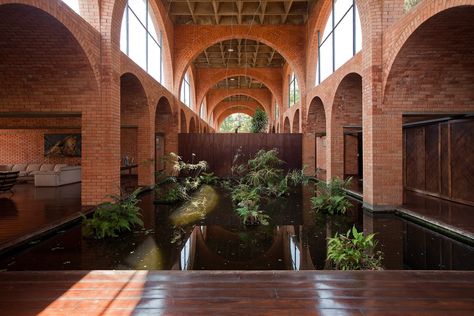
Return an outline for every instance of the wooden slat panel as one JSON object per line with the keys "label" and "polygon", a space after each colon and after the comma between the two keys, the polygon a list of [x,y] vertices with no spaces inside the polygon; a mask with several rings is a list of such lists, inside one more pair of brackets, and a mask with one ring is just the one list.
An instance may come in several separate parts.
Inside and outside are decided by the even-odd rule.
{"label": "wooden slat panel", "polygon": [[441,175],[441,194],[445,196],[449,196],[449,171],[450,165],[449,161],[448,130],[449,127],[447,123],[443,123],[440,127],[440,146],[441,150],[440,155]]}
{"label": "wooden slat panel", "polygon": [[439,157],[440,159],[439,150],[439,125],[428,125],[425,129],[426,135],[425,139],[426,151],[425,162],[426,172],[425,170],[426,178],[426,190],[430,192],[436,193],[440,193],[439,182]]}
{"label": "wooden slat panel", "polygon": [[182,156],[184,161],[191,162],[192,153],[196,154],[196,160],[206,160],[210,166],[210,170],[219,176],[230,176],[232,163],[234,156],[240,147],[242,147],[242,153],[246,159],[255,155],[258,150],[263,149],[270,150],[268,149],[277,148],[280,158],[286,162],[284,166],[285,170],[302,168],[302,143],[301,134],[237,134],[233,133],[225,134],[184,134],[179,134],[179,155]]}
{"label": "wooden slat panel", "polygon": [[474,202],[474,120],[464,120],[451,123],[451,142],[450,146],[451,156],[451,196],[456,199],[467,201]]}

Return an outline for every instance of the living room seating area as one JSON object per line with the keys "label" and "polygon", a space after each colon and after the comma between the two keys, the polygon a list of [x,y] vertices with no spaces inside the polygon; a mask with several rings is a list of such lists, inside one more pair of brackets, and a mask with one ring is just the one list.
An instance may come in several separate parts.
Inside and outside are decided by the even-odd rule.
{"label": "living room seating area", "polygon": [[34,182],[35,186],[58,186],[80,182],[81,180],[81,166],[70,166],[66,164],[35,163],[25,163],[23,164],[10,164],[0,165],[0,172],[19,172],[18,181],[25,182]]}

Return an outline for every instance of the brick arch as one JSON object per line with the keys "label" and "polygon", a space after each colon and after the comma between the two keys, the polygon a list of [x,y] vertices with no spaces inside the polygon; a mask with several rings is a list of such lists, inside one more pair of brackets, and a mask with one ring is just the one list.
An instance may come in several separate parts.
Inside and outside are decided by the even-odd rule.
{"label": "brick arch", "polygon": [[291,133],[291,128],[290,121],[288,117],[285,117],[283,125],[283,133]]}
{"label": "brick arch", "polygon": [[311,102],[308,110],[307,123],[307,132],[312,133],[326,133],[326,117],[324,105],[320,97],[314,97]]}
{"label": "brick arch", "polygon": [[330,114],[330,119],[327,123],[328,128],[327,141],[327,159],[328,163],[327,170],[327,175],[328,179],[335,177],[344,178],[344,126],[362,126],[362,77],[356,73],[350,73],[343,78],[336,90]]}
{"label": "brick arch", "polygon": [[[8,111],[25,111],[69,111],[80,112],[85,110],[89,106],[93,108],[98,106],[98,93],[99,89],[93,66],[90,62],[87,52],[71,31],[59,20],[52,14],[35,6],[19,4],[1,4],[0,9],[0,44],[3,68],[0,74],[2,101],[0,109]],[[31,95],[31,91],[42,92]]]}
{"label": "brick arch", "polygon": [[199,105],[201,103],[210,89],[217,83],[229,77],[242,76],[249,77],[262,83],[269,89],[280,105],[282,102],[281,87],[282,85],[281,70],[277,68],[262,69],[254,68],[238,68],[216,69],[209,69],[203,68],[198,70],[198,82],[196,88],[196,97]]}
{"label": "brick arch", "polygon": [[299,133],[300,131],[300,111],[301,110],[297,109],[294,114],[293,119],[292,126],[292,130],[291,128],[292,133]]}
{"label": "brick arch", "polygon": [[154,129],[151,122],[150,108],[148,105],[148,99],[144,88],[138,77],[131,73],[125,73],[120,78],[121,139],[121,160],[126,156],[133,157],[138,166],[138,181],[139,185],[148,185],[154,183],[153,175],[154,169],[152,165],[145,163],[154,157],[151,139]]}
{"label": "brick arch", "polygon": [[246,114],[250,116],[252,116],[253,113],[252,110],[245,108],[241,108],[233,107],[235,108],[230,108],[224,111],[217,119],[217,131],[220,130],[220,127],[224,120],[231,115],[237,113],[241,113]]}
{"label": "brick arch", "polygon": [[[173,69],[172,56],[171,52],[173,48],[172,46],[173,40],[173,25],[167,13],[166,9],[161,1],[149,1],[153,11],[152,17],[154,17],[153,21],[157,27],[162,33],[162,46],[164,71],[163,69],[165,79],[162,85],[171,90],[173,86]],[[120,38],[121,26],[126,4],[128,0],[101,0],[101,14],[102,28],[111,39],[112,45],[115,46],[120,52]]]}
{"label": "brick arch", "polygon": [[270,118],[271,112],[271,92],[267,89],[214,89],[209,92],[208,97],[207,107],[208,111],[208,119],[218,103],[229,97],[241,95],[249,97],[257,101],[267,113]]}
{"label": "brick arch", "polygon": [[[165,155],[173,152],[177,152],[177,146],[178,140],[177,135],[179,131],[178,128],[178,122],[176,113],[173,113],[173,109],[168,99],[164,96],[159,99],[156,107],[155,116],[155,124],[154,133],[162,136],[164,141],[163,148],[163,152]],[[157,170],[163,169],[165,167],[159,159],[155,157],[155,166]]]}
{"label": "brick arch", "polygon": [[[89,62],[89,65],[93,70],[98,87],[98,82],[100,77],[99,70],[99,59],[98,52],[93,49],[98,45],[98,37],[89,35],[95,33],[92,26],[83,20],[77,17],[76,13],[69,9],[67,5],[60,0],[43,1],[23,0],[0,0],[0,9],[4,6],[12,6],[19,10],[39,10],[41,18],[47,19],[46,14],[54,19],[58,23],[58,27],[64,27],[75,40],[81,48],[82,52],[87,58]],[[55,5],[51,5],[50,1],[57,2]],[[84,31],[89,29],[90,33]]]}
{"label": "brick arch", "polygon": [[239,107],[244,108],[250,110],[252,116],[255,112],[257,108],[261,108],[261,106],[258,102],[254,101],[234,101],[226,102],[228,101],[224,102],[220,102],[216,107],[214,111],[214,117],[218,117],[224,112],[228,109],[233,108],[237,108]]}
{"label": "brick arch", "polygon": [[97,30],[100,31],[100,25],[99,21],[100,17],[99,8],[99,0],[79,0],[79,9],[81,17],[82,17]]}
{"label": "brick arch", "polygon": [[[383,109],[391,113],[414,112],[455,112],[472,111],[474,107],[474,54],[471,46],[474,41],[474,30],[471,23],[474,18],[474,5],[452,7],[439,11],[426,20],[413,31],[398,52],[391,65],[384,89]],[[429,8],[421,7],[417,11],[424,12]],[[430,7],[429,14],[434,9]]]}
{"label": "brick arch", "polygon": [[197,133],[199,132],[197,124],[194,117],[193,116],[190,120],[189,125],[189,133]]}
{"label": "brick arch", "polygon": [[[308,70],[306,78],[307,78],[308,86],[314,86],[316,79],[316,70],[318,50],[318,38],[317,34],[319,29],[322,35],[332,9],[332,0],[323,0],[317,2],[313,7],[311,15],[313,18],[308,21],[308,43],[306,52],[307,56],[307,68]],[[370,23],[363,24],[362,21],[367,21],[368,16],[367,11],[370,7],[364,6],[367,1],[361,0],[356,0],[356,5],[360,16],[362,32],[362,51],[363,51],[366,43],[365,36],[367,36],[366,30],[370,27]]]}
{"label": "brick arch", "polygon": [[[305,78],[304,49],[305,38],[304,26],[290,25],[280,25],[277,32],[273,26],[253,26],[239,25],[231,27],[226,26],[217,28],[212,25],[200,26],[190,25],[175,25],[175,36],[179,39],[175,43],[175,86],[179,86],[186,70],[195,58],[205,49],[213,45],[223,41],[237,38],[255,40],[263,43],[277,50],[291,66],[300,82],[302,91],[305,91],[304,78]],[[180,92],[175,88],[175,93]]]}
{"label": "brick arch", "polygon": [[180,133],[186,133],[188,132],[187,117],[184,111],[182,109],[180,112]]}
{"label": "brick arch", "polygon": [[405,18],[407,20],[404,24],[403,32],[400,32],[398,28],[392,30],[392,34],[386,34],[390,37],[393,38],[389,47],[385,63],[387,71],[384,74],[383,82],[385,87],[389,76],[392,71],[393,65],[399,55],[408,42],[419,29],[423,25],[437,15],[450,9],[459,8],[461,11],[463,8],[468,9],[473,6],[466,4],[466,1],[460,0],[450,0],[448,1],[441,1],[435,5],[429,1],[422,1],[414,8],[409,12]]}

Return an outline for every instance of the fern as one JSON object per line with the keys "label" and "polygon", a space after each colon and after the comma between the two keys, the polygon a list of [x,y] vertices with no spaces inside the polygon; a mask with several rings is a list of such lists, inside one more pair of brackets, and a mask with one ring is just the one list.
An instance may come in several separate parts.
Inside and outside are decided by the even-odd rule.
{"label": "fern", "polygon": [[136,205],[140,202],[137,197],[141,190],[142,189],[138,189],[133,192],[129,196],[117,195],[110,196],[114,202],[106,202],[99,205],[90,219],[83,215],[82,214],[83,220],[84,234],[98,239],[101,239],[109,237],[116,237],[123,232],[130,231],[136,226],[143,227],[143,222],[141,219],[141,209]]}

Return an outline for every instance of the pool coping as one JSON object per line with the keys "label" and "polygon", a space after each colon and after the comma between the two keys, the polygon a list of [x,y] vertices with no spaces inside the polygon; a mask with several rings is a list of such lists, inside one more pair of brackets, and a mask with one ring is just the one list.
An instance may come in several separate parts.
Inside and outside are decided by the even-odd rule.
{"label": "pool coping", "polygon": [[[71,226],[79,222],[83,215],[88,215],[94,212],[98,205],[92,206],[81,206],[81,210],[75,213],[58,220],[52,222],[34,231],[18,237],[9,240],[0,244],[0,256],[3,256],[11,252],[17,251],[23,247],[28,247],[28,243],[41,238],[51,235],[55,232],[67,227]],[[152,186],[143,186],[145,187],[139,187],[143,190],[138,194],[141,194],[152,190]]]}
{"label": "pool coping", "polygon": [[[397,206],[391,207],[381,210],[375,210],[370,207],[364,207],[364,210],[373,213],[381,214],[382,213],[391,213],[427,228],[453,239],[464,243],[474,247],[474,233],[452,225],[429,216],[425,216],[415,211],[410,210],[404,206]],[[346,189],[345,190],[349,196],[363,203],[363,196],[361,193]]]}

